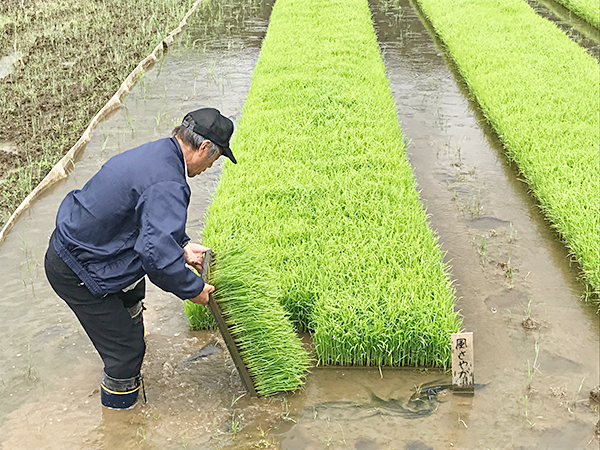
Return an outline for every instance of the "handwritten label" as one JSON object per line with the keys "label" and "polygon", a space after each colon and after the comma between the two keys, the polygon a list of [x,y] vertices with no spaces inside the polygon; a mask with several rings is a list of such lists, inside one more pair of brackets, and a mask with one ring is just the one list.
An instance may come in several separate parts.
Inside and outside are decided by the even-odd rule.
{"label": "handwritten label", "polygon": [[460,393],[474,393],[474,367],[473,344],[473,332],[455,333],[451,335],[452,355],[452,377],[453,391]]}

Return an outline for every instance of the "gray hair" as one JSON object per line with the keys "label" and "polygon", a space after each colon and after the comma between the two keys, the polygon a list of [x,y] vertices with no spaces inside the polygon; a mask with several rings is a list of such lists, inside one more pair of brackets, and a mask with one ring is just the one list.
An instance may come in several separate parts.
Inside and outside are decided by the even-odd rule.
{"label": "gray hair", "polygon": [[[192,128],[187,127],[183,125],[178,125],[172,132],[173,136],[179,137],[184,143],[190,146],[195,149],[199,148],[204,141],[209,139],[204,137],[199,134],[194,132]],[[219,152],[223,153],[221,148],[218,145],[211,141],[211,145],[208,156],[209,159]]]}

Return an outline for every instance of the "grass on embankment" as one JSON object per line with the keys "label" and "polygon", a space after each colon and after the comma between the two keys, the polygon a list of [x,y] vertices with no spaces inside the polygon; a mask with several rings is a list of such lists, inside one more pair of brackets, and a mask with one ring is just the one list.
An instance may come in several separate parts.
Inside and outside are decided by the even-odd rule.
{"label": "grass on embankment", "polygon": [[600,206],[600,113],[598,100],[600,93],[600,76],[598,63],[550,22],[540,17],[522,0],[482,0],[475,2],[464,0],[419,0],[420,5],[444,43],[488,119],[502,140],[511,158],[515,160],[548,217],[565,240],[582,267],[592,287],[598,292],[600,288],[600,233],[599,228]]}
{"label": "grass on embankment", "polygon": [[[0,57],[18,52],[23,56],[11,74],[0,79],[0,229],[20,203],[50,170],[55,163],[73,146],[94,116],[113,95],[127,76],[181,20],[194,2],[193,0],[154,0],[150,1],[106,0],[100,2],[87,0],[36,0],[24,2],[20,0],[3,0],[0,4]],[[227,35],[230,25],[224,21],[229,17],[239,17],[256,0],[242,0],[228,11],[218,2],[204,0],[190,21],[199,21],[207,32],[214,29],[221,35]],[[2,151],[1,144],[7,142],[16,145],[17,153]]]}
{"label": "grass on embankment", "polygon": [[236,166],[226,163],[204,230],[205,243],[219,253],[235,246],[259,252],[271,268],[267,283],[279,289],[280,300],[299,330],[309,330],[312,334],[319,363],[370,365],[447,365],[450,357],[449,335],[460,327],[453,303],[454,296],[442,257],[415,188],[415,180],[405,154],[404,144],[366,1],[277,0],[232,149],[240,161]]}
{"label": "grass on embankment", "polygon": [[598,0],[554,0],[556,1],[575,13],[597,28],[600,28],[600,5]]}

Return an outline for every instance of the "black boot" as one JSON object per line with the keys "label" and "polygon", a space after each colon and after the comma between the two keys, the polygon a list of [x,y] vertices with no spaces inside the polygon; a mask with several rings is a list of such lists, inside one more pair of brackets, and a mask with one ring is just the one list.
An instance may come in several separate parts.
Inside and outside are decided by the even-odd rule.
{"label": "black boot", "polygon": [[111,378],[104,371],[101,378],[101,402],[103,406],[112,409],[118,409],[123,410],[133,408],[138,396],[139,390],[141,385],[142,375],[130,378],[122,379]]}

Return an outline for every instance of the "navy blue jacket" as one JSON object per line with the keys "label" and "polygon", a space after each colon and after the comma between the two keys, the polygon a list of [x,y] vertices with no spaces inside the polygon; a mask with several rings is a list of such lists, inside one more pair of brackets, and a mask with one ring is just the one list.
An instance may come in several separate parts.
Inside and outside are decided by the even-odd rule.
{"label": "navy blue jacket", "polygon": [[182,151],[177,140],[173,137],[145,144],[112,157],[86,184],[81,190],[70,191],[59,208],[52,242],[61,259],[75,272],[93,294],[98,296],[115,293],[132,284],[147,274],[151,281],[164,290],[173,293],[182,299],[193,298],[200,294],[204,286],[203,280],[186,267],[182,245],[189,239],[185,232],[188,206],[191,192],[186,180],[185,167]]}

